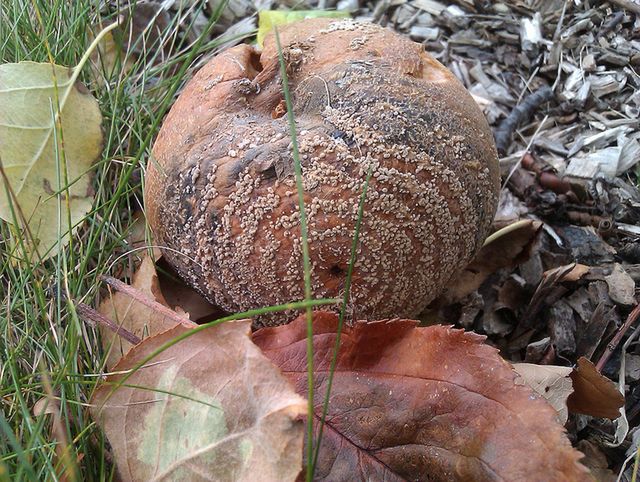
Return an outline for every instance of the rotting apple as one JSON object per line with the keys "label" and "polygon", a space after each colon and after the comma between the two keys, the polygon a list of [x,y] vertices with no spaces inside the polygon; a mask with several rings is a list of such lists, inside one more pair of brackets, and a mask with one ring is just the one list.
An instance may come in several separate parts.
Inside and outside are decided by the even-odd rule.
{"label": "rotting apple", "polygon": [[[369,169],[373,172],[368,188],[350,296],[350,316],[361,318],[414,317],[441,291],[451,276],[470,261],[484,241],[495,211],[499,186],[499,169],[492,133],[483,115],[461,83],[417,43],[378,25],[347,20],[314,19],[283,26],[280,33],[298,132],[308,226],[314,297],[339,297],[344,287],[361,194]],[[274,36],[269,35],[262,53],[246,43],[215,56],[189,82],[162,124],[146,174],[146,210],[158,244],[166,246],[165,257],[186,280],[210,300],[228,311],[246,310],[303,298],[302,246],[291,143]],[[256,319],[257,327],[293,318],[294,313]]]}

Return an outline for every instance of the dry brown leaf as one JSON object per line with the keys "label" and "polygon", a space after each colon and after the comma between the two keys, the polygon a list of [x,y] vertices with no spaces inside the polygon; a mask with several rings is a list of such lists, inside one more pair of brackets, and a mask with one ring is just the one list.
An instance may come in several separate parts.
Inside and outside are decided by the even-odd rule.
{"label": "dry brown leaf", "polygon": [[549,365],[541,365],[526,363],[517,363],[512,365],[519,376],[516,380],[517,384],[526,384],[537,393],[546,399],[557,412],[557,419],[560,424],[564,425],[568,419],[567,398],[573,391],[570,375],[574,369],[568,367]]}
{"label": "dry brown leaf", "polygon": [[160,288],[168,306],[176,310],[180,310],[184,311],[190,320],[199,323],[207,322],[225,316],[225,313],[218,307],[210,303],[191,287],[186,285],[163,257],[157,262],[158,270],[158,279]]}
{"label": "dry brown leaf", "polygon": [[461,300],[471,293],[478,289],[487,277],[499,269],[519,264],[527,259],[532,246],[542,226],[541,222],[529,220],[522,226],[499,237],[492,242],[484,246],[469,265],[461,272],[456,275],[448,284],[446,290],[441,297],[449,303]]}
{"label": "dry brown leaf", "polygon": [[[137,211],[132,214],[132,220],[127,229],[125,238],[127,243],[131,250],[135,250],[143,247],[147,245],[147,226],[146,219],[142,211]],[[156,261],[160,254],[159,249],[154,249],[154,256],[157,252]]]}
{"label": "dry brown leaf", "polygon": [[[100,303],[98,311],[113,321],[118,325],[142,339],[162,332],[175,326],[176,322],[170,318],[162,316],[151,309],[123,293],[117,292]],[[146,255],[138,270],[133,277],[132,286],[153,300],[168,306],[161,291],[157,276],[153,259]],[[107,356],[107,368],[112,368],[129,350],[133,345],[120,337],[104,326],[100,325],[101,336],[103,347]]]}
{"label": "dry brown leaf", "polygon": [[[579,280],[588,273],[589,273],[592,267],[582,264],[577,263],[572,266],[571,270],[563,274],[562,279],[563,282],[574,282]],[[548,270],[544,272],[544,276],[548,276],[554,270]]]}
{"label": "dry brown leaf", "polygon": [[568,399],[568,407],[571,412],[584,414],[611,419],[615,419],[619,417],[619,410],[624,404],[624,397],[613,382],[598,372],[594,364],[584,357],[578,359],[577,367],[574,371],[571,376],[573,382],[574,392]]}
{"label": "dry brown leaf", "polygon": [[609,288],[609,295],[614,302],[624,305],[630,306],[635,304],[635,282],[619,263],[615,263],[611,274],[604,278]]}
{"label": "dry brown leaf", "polygon": [[38,417],[44,415],[52,415],[60,412],[60,406],[58,400],[51,400],[45,397],[38,400],[34,405],[32,410],[35,417]]}
{"label": "dry brown leaf", "polygon": [[[303,424],[299,416],[306,413],[306,402],[293,391],[289,383],[250,340],[250,324],[249,320],[210,327],[168,348],[147,365],[135,372],[109,397],[114,385],[123,375],[111,375],[92,397],[92,416],[103,429],[112,447],[119,473],[123,481],[178,480],[192,481],[211,480],[240,481],[267,480],[280,481],[295,480],[302,464]],[[145,340],[131,350],[115,369],[120,373],[134,368],[159,347],[189,330],[181,325]]]}
{"label": "dry brown leaf", "polygon": [[599,482],[616,482],[617,480],[616,474],[608,468],[609,466],[605,453],[596,445],[588,440],[584,439],[576,443],[576,448],[585,454],[584,463],[591,471],[595,479]]}
{"label": "dry brown leaf", "polygon": [[[556,422],[553,408],[529,388],[514,383],[515,374],[511,366],[498,356],[497,350],[482,343],[482,336],[443,326],[417,328],[414,320],[393,320],[368,323],[360,322],[344,330],[316,474],[318,480],[342,481],[347,480],[533,480],[581,481],[588,477],[586,469],[577,462],[581,455],[571,447],[563,428]],[[300,394],[306,394],[306,329],[304,317],[300,317],[288,325],[263,329],[255,333],[253,339],[293,383]],[[333,313],[319,312],[314,314],[315,426],[317,431],[337,327],[337,318]]]}

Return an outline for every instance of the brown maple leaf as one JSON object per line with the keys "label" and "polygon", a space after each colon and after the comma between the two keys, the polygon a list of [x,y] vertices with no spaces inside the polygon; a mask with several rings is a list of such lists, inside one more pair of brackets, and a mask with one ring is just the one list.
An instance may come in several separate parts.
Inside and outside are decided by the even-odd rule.
{"label": "brown maple leaf", "polygon": [[[392,320],[366,323],[360,322],[344,329],[315,476],[320,480],[510,480],[581,481],[589,478],[588,472],[578,461],[582,454],[572,448],[561,425],[557,424],[555,410],[528,387],[514,384],[515,374],[511,366],[500,357],[496,349],[482,343],[484,337],[443,326],[420,328],[412,320]],[[304,318],[300,317],[288,325],[260,330],[253,335],[254,341],[291,381],[302,396],[307,394],[306,351],[306,328]],[[328,377],[338,320],[334,313],[314,313],[315,425],[317,433]]]}

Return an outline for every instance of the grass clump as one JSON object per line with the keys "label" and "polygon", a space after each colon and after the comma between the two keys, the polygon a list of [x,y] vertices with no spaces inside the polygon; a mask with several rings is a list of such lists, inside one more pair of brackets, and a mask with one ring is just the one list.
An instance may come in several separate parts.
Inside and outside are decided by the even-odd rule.
{"label": "grass clump", "polygon": [[[158,29],[152,15],[145,29],[137,31],[127,19],[136,18],[137,1],[133,0],[123,12],[105,10],[104,3],[93,0],[19,0],[0,4],[0,62],[47,62],[73,67],[87,54],[87,48],[106,25],[120,23],[109,38],[122,54],[109,57],[93,55],[80,74],[80,80],[98,100],[103,118],[104,144],[102,154],[93,167],[95,198],[92,211],[85,216],[70,245],[45,262],[26,252],[25,243],[13,243],[17,230],[0,220],[0,389],[2,405],[0,412],[0,480],[112,480],[116,469],[107,457],[106,440],[89,416],[88,403],[106,363],[96,331],[79,319],[74,303],[96,304],[99,298],[99,277],[107,273],[124,279],[131,276],[144,251],[132,249],[127,239],[142,208],[143,167],[150,161],[150,148],[163,118],[200,58],[215,53],[229,38],[215,38],[209,34],[226,3],[222,1],[204,28],[195,24],[208,7],[206,1],[191,2]],[[301,180],[302,169],[297,151],[296,130],[284,63],[278,39],[283,82],[293,146],[304,244],[305,301],[240,313],[200,326],[156,350],[145,362],[170,346],[216,323],[288,309],[306,309],[308,322],[309,400],[313,410],[313,355],[311,307],[334,303],[338,300],[312,300],[311,277]],[[312,422],[308,421],[307,481],[312,479],[317,454],[314,450]],[[368,178],[361,202],[347,281],[350,285]],[[321,427],[326,415],[330,393],[325,394]],[[340,321],[342,327],[349,290],[347,286]],[[332,378],[339,338],[331,369]]]}
{"label": "grass clump", "polygon": [[[211,28],[224,4],[210,18],[209,25],[197,27],[195,20],[208,8],[205,1],[194,2],[168,20],[161,30],[152,27],[139,31],[130,30],[129,18],[135,18],[136,2],[132,1],[124,12],[104,10],[104,3],[93,0],[16,0],[0,3],[0,63],[21,61],[50,62],[71,67],[77,64],[94,38],[104,26],[117,21],[122,22],[113,38],[122,55],[107,60],[94,54],[79,77],[98,100],[103,117],[104,149],[93,168],[94,208],[86,216],[71,245],[45,262],[37,261],[18,244],[14,247],[9,241],[15,233],[11,225],[0,220],[0,398],[0,480],[57,480],[64,474],[70,480],[110,480],[114,470],[105,459],[105,441],[89,417],[87,403],[104,365],[97,333],[78,318],[72,300],[95,304],[99,288],[98,275],[109,273],[124,277],[131,274],[142,251],[132,252],[126,239],[134,223],[134,213],[141,209],[143,168],[149,157],[151,144],[162,119],[191,72],[195,61],[205,54],[212,54],[226,39],[210,37]],[[64,418],[45,414],[46,404],[54,404]]]}

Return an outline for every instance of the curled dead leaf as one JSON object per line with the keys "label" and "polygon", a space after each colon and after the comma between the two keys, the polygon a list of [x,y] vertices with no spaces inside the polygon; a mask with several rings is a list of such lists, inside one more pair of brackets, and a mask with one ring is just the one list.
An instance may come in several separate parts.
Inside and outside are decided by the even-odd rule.
{"label": "curled dead leaf", "polygon": [[[577,263],[571,263],[569,271],[566,271],[562,274],[561,281],[566,282],[574,282],[579,280],[588,273],[591,271],[591,267],[583,264]],[[552,275],[557,268],[545,271],[543,274],[544,277],[548,277]]]}
{"label": "curled dead leaf", "polygon": [[[583,481],[589,472],[578,462],[580,454],[571,447],[563,428],[556,422],[553,408],[529,388],[514,383],[515,374],[511,366],[498,356],[497,350],[482,343],[482,336],[442,326],[417,328],[414,320],[392,320],[367,323],[361,322],[344,329],[315,477],[320,480],[532,480]],[[300,317],[288,325],[260,330],[253,335],[254,341],[294,384],[299,394],[306,394],[306,328],[304,318]],[[314,314],[315,418],[316,432],[320,417],[337,327],[337,317],[332,313],[318,312]]]}
{"label": "curled dead leaf", "polygon": [[611,419],[617,419],[620,415],[619,410],[624,404],[624,397],[613,382],[598,372],[594,364],[584,357],[578,359],[577,367],[571,375],[575,392],[568,399],[568,407],[571,412],[584,414]]}
{"label": "curled dead leaf", "polygon": [[514,230],[509,230],[509,225],[505,230],[505,234],[497,237],[482,248],[471,263],[448,283],[446,290],[440,298],[446,302],[450,303],[461,300],[474,291],[478,289],[487,277],[499,269],[518,264],[528,259],[532,247],[542,226],[541,222],[530,220],[523,220]]}
{"label": "curled dead leaf", "polygon": [[[160,314],[123,293],[117,292],[101,302],[98,311],[114,322],[117,326],[121,327],[141,339],[158,334],[175,326],[176,322],[172,319]],[[167,303],[161,291],[153,260],[150,256],[145,256],[138,270],[133,277],[132,286],[151,299],[165,306]],[[111,368],[130,350],[133,345],[106,327],[100,325],[102,344],[107,357],[107,367]]]}

